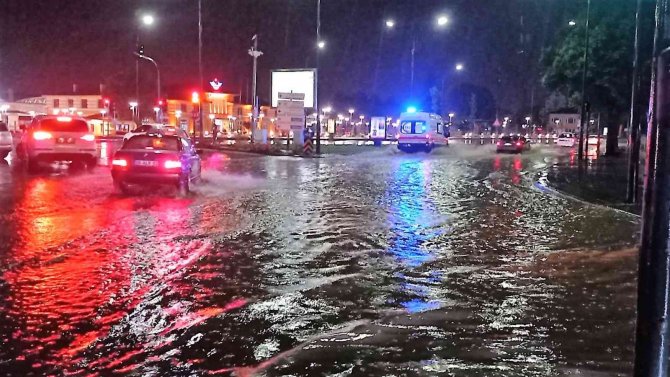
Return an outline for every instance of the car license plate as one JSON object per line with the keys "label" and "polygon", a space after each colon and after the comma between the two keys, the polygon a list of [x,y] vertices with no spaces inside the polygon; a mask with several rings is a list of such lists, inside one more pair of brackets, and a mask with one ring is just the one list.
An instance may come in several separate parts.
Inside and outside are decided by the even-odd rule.
{"label": "car license plate", "polygon": [[149,167],[158,166],[157,161],[145,160],[137,160],[133,163],[137,166],[142,166]]}

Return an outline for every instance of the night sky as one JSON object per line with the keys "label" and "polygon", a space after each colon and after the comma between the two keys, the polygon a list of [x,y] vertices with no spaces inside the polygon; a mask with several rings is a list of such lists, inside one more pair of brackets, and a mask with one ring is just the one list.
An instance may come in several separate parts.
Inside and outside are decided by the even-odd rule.
{"label": "night sky", "polygon": [[[542,49],[552,43],[556,33],[583,2],[568,0],[322,0],[322,36],[327,45],[321,56],[321,102],[340,107],[357,106],[363,110],[396,114],[409,100],[430,108],[429,89],[434,86],[445,93],[464,87],[478,94],[478,98],[491,97],[477,108],[480,117],[490,117],[495,110],[515,111],[527,106],[532,88],[540,95],[539,62]],[[186,98],[198,81],[197,50],[197,0],[132,1],[128,0],[0,0],[0,97],[6,97],[7,89],[13,89],[17,98],[33,95],[70,92],[75,82],[80,92],[97,92],[101,82],[116,100],[123,101],[134,95],[135,61],[132,53],[138,33],[148,55],[156,59],[161,67],[164,91],[171,98]],[[257,32],[264,55],[259,61],[259,94],[264,103],[269,99],[269,69],[314,67],[315,61],[315,34],[316,0],[203,0],[204,70],[205,82],[215,77],[223,82],[225,91],[248,95],[252,60],[247,54],[252,35]],[[154,67],[143,62],[141,90],[143,98],[151,99],[155,89]],[[415,99],[409,97],[410,53],[413,37],[417,41]],[[140,26],[139,15],[149,11],[157,18],[153,27]],[[435,18],[441,12],[451,19],[445,30],[435,29]],[[447,97],[455,108],[463,108],[466,98]],[[393,18],[397,25],[392,31],[384,30],[385,18]],[[465,63],[466,69],[458,74],[453,69],[455,62]]]}

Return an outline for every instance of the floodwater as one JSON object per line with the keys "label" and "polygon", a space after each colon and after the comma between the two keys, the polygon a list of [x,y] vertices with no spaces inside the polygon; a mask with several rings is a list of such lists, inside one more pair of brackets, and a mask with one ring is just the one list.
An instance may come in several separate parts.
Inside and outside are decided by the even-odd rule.
{"label": "floodwater", "polygon": [[305,159],[215,153],[206,156],[205,182],[188,198],[178,198],[170,192],[147,192],[127,197],[114,194],[108,168],[100,165],[93,173],[48,172],[30,176],[11,165],[0,165],[0,374],[12,376],[39,375],[236,376],[613,376],[630,374],[632,368],[636,261],[633,249],[639,219],[625,213],[546,193],[537,183],[549,167],[564,156],[548,148],[520,156],[494,155],[489,148],[463,148],[430,154],[405,155],[386,149],[346,156]]}

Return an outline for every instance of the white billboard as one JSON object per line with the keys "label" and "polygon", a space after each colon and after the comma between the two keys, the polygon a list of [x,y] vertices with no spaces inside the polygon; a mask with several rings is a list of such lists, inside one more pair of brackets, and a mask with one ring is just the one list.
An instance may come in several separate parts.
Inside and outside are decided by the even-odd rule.
{"label": "white billboard", "polygon": [[314,108],[315,78],[315,69],[297,69],[295,70],[275,70],[271,71],[271,89],[272,107],[278,107],[279,93],[304,93],[304,106],[308,108]]}

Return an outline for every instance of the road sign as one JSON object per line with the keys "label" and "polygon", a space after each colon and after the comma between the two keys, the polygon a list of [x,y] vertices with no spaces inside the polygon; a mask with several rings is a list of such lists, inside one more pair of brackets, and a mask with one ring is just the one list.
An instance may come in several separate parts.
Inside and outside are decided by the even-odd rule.
{"label": "road sign", "polygon": [[304,101],[305,97],[305,93],[294,93],[292,92],[288,93],[284,92],[280,92],[279,94],[278,92],[278,99],[281,100],[303,101]]}
{"label": "road sign", "polygon": [[304,94],[300,93],[278,93],[279,97],[277,111],[277,125],[279,129],[288,132],[289,130],[300,131],[304,128],[305,122],[304,99]]}
{"label": "road sign", "polygon": [[304,141],[303,150],[303,154],[304,156],[308,156],[312,155],[313,151],[312,141],[311,137],[306,137]]}

